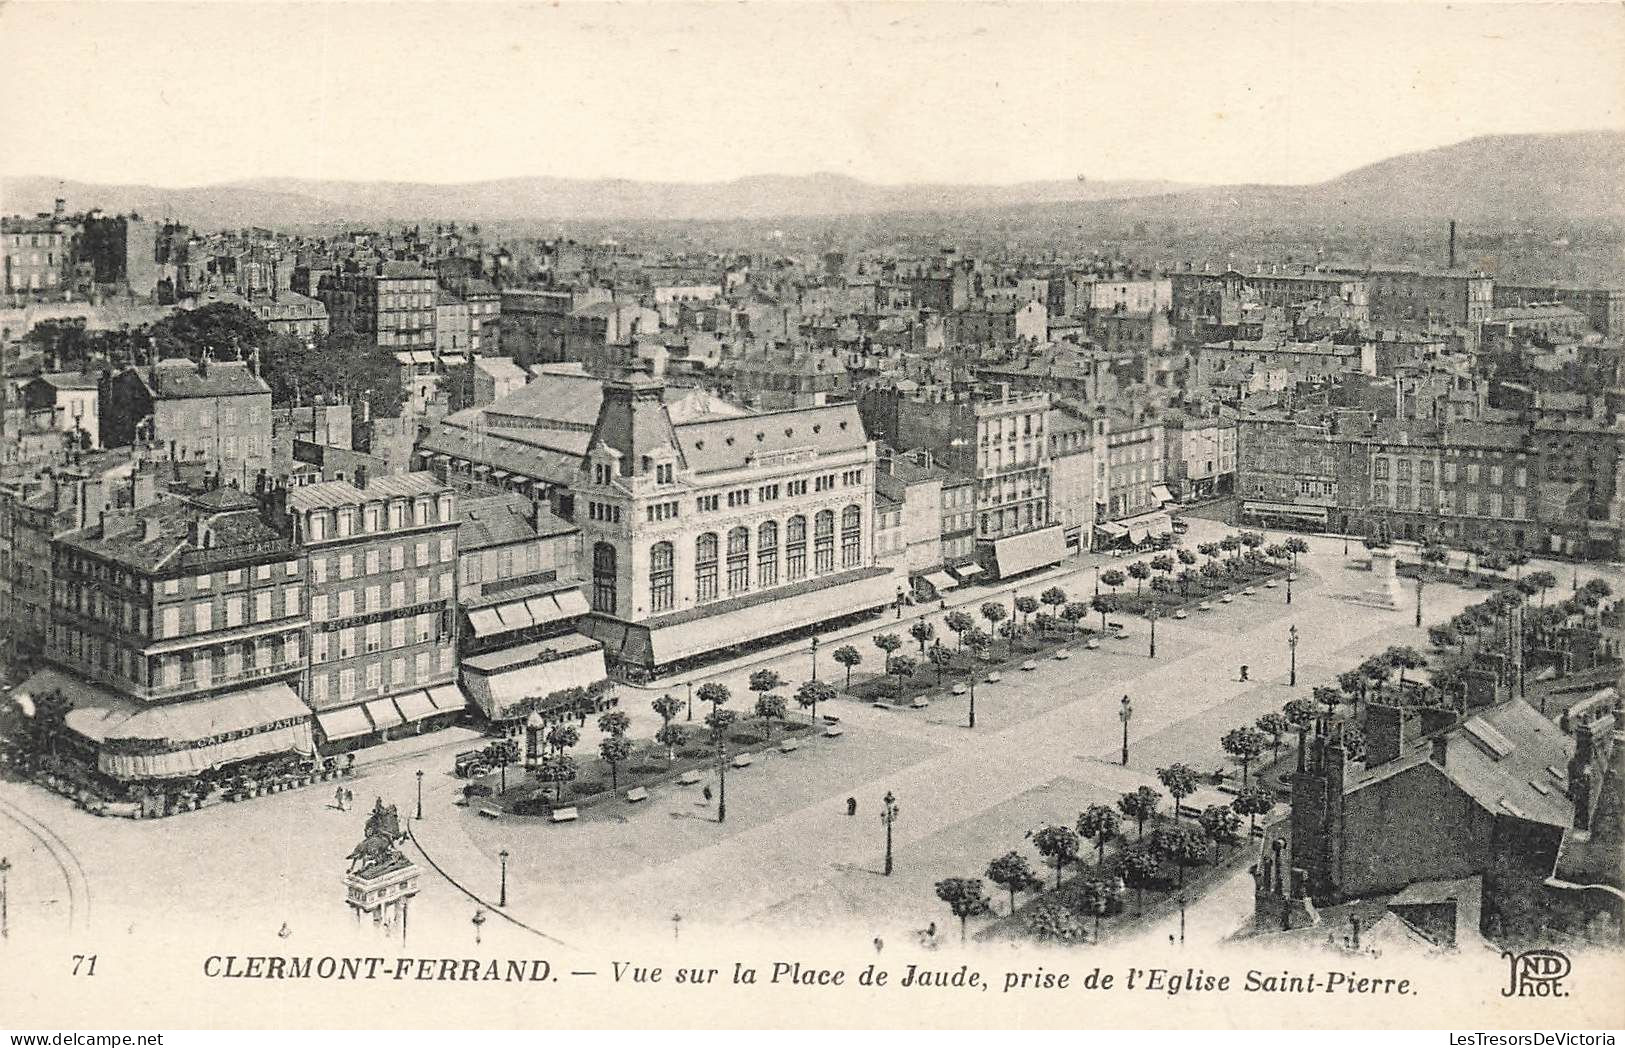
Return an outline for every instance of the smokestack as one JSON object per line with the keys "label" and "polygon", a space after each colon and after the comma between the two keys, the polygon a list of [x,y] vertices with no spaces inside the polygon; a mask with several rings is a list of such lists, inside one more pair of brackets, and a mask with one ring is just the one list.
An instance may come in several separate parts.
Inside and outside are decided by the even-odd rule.
{"label": "smokestack", "polygon": [[1456,220],[1452,219],[1449,223],[1448,252],[1448,268],[1453,271],[1456,267],[1457,262],[1456,239],[1456,233],[1457,225]]}

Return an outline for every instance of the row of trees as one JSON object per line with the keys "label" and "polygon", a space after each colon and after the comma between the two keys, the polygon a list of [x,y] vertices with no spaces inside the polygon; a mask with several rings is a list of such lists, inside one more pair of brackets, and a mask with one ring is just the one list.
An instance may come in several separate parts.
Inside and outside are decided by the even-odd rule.
{"label": "row of trees", "polygon": [[[1053,867],[1058,892],[1067,866],[1083,864],[1080,853],[1087,842],[1096,853],[1092,874],[1074,882],[1067,899],[1050,899],[1031,910],[1023,923],[1037,938],[1072,941],[1084,939],[1082,918],[1093,917],[1097,942],[1101,918],[1116,908],[1125,887],[1136,891],[1136,917],[1143,911],[1144,890],[1165,882],[1163,864],[1170,861],[1177,869],[1177,888],[1183,888],[1186,868],[1208,860],[1242,840],[1242,817],[1246,818],[1250,835],[1257,818],[1275,807],[1274,793],[1258,785],[1243,789],[1229,805],[1209,805],[1191,821],[1182,819],[1181,801],[1196,791],[1198,776],[1189,767],[1178,762],[1157,770],[1158,779],[1174,802],[1172,822],[1160,819],[1163,795],[1147,785],[1121,795],[1115,805],[1095,804],[1080,812],[1072,826],[1048,824],[1026,834],[1044,865]],[[1019,894],[1040,892],[1045,885],[1026,856],[1014,849],[990,861],[984,873],[986,880],[1009,895],[1009,913],[1015,914]],[[969,918],[994,912],[981,878],[946,878],[935,885],[937,895],[960,921],[962,941]],[[1108,864],[1106,848],[1113,841],[1124,842],[1114,861]],[[1135,824],[1135,838],[1130,845],[1125,828],[1129,821]],[[1157,823],[1148,837],[1146,823]]]}

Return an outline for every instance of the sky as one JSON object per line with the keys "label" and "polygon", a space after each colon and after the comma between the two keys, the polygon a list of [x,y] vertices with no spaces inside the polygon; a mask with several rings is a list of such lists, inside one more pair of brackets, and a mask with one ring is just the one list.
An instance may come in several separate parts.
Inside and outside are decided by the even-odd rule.
{"label": "sky", "polygon": [[44,3],[27,0],[0,5],[0,173],[175,186],[264,177],[450,182],[528,175],[706,182],[757,174],[839,173],[879,182],[1001,183],[1075,177],[1203,182],[1315,182],[1392,155],[1485,134],[1625,127],[1625,7],[1603,3],[1155,3],[852,3],[474,4]]}

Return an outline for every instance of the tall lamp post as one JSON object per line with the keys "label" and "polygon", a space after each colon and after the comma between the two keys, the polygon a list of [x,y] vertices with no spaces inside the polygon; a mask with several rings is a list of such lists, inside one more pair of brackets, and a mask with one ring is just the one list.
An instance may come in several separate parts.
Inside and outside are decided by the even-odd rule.
{"label": "tall lamp post", "polygon": [[478,946],[481,942],[481,936],[483,925],[487,919],[484,914],[483,910],[477,909],[471,920],[475,930],[475,941]]}
{"label": "tall lamp post", "polygon": [[1147,616],[1150,626],[1149,657],[1153,659],[1156,657],[1156,624],[1159,616],[1157,606],[1154,605],[1147,610]]}
{"label": "tall lamp post", "polygon": [[726,816],[726,784],[727,752],[725,730],[717,732],[716,737],[719,784],[718,801],[718,813],[717,820],[719,824],[724,823]]}
{"label": "tall lamp post", "polygon": [[1290,654],[1289,687],[1296,687],[1296,651],[1299,641],[1299,633],[1298,628],[1294,625],[1289,628],[1288,635],[1288,643]]}
{"label": "tall lamp post", "polygon": [[892,828],[900,810],[897,805],[893,793],[888,790],[883,799],[883,810],[880,817],[885,827],[886,837],[886,845],[884,865],[884,875],[889,876],[893,873],[893,832]]}
{"label": "tall lamp post", "polygon": [[1097,563],[1093,566],[1095,579],[1094,584],[1094,595],[1098,597],[1100,594],[1100,565]]}
{"label": "tall lamp post", "polygon": [[1295,571],[1289,570],[1286,580],[1285,603],[1289,605],[1292,603],[1292,584],[1295,577]]}
{"label": "tall lamp post", "polygon": [[693,721],[693,686],[692,681],[685,682],[685,686],[687,690],[687,715],[686,720]]}
{"label": "tall lamp post", "polygon": [[416,820],[422,820],[423,816],[422,791],[424,772],[420,769],[415,772],[417,787],[416,816]]}
{"label": "tall lamp post", "polygon": [[976,683],[974,673],[969,680],[969,718],[968,727],[973,730],[976,724],[975,703],[975,689]]}
{"label": "tall lamp post", "polygon": [[1422,626],[1423,614],[1423,593],[1425,581],[1421,573],[1423,567],[1419,564],[1416,585],[1416,599],[1414,621],[1414,625],[1419,628]]}
{"label": "tall lamp post", "polygon": [[811,681],[817,681],[817,654],[819,646],[819,641],[818,637],[814,636],[811,641],[810,649],[811,665]]}
{"label": "tall lamp post", "polygon": [[499,859],[501,868],[500,881],[499,906],[504,908],[507,903],[507,891],[506,886],[507,882],[506,873],[507,862],[509,855],[508,850],[504,849],[499,852]]}
{"label": "tall lamp post", "polygon": [[0,856],[0,938],[9,938],[8,915],[9,892],[7,882],[7,878],[11,865],[8,858]]}
{"label": "tall lamp post", "polygon": [[1122,725],[1121,765],[1126,766],[1129,758],[1129,745],[1128,740],[1129,724],[1133,714],[1133,707],[1129,696],[1125,694],[1121,701],[1119,715]]}

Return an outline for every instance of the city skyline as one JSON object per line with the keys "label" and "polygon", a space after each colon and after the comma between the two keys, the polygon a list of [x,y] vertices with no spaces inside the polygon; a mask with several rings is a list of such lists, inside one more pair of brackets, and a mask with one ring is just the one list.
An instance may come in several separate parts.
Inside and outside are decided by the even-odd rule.
{"label": "city skyline", "polygon": [[[1007,185],[1056,179],[1298,184],[1322,181],[1388,157],[1490,134],[1621,128],[1616,69],[1625,47],[1625,21],[1611,5],[1565,4],[1564,25],[1587,30],[1542,38],[1542,62],[1529,62],[1525,46],[1551,19],[1551,5],[1180,5],[1178,34],[1165,7],[1100,3],[1073,6],[819,5],[768,8],[457,5],[455,19],[424,5],[347,9],[261,4],[133,10],[116,4],[12,5],[6,10],[10,141],[4,173],[183,187],[267,177],[453,183],[531,176],[705,184],[763,175],[838,174],[877,184]],[[96,69],[94,76],[64,82],[51,68]],[[432,64],[403,60],[432,46]],[[51,48],[22,47],[48,35]]]}

